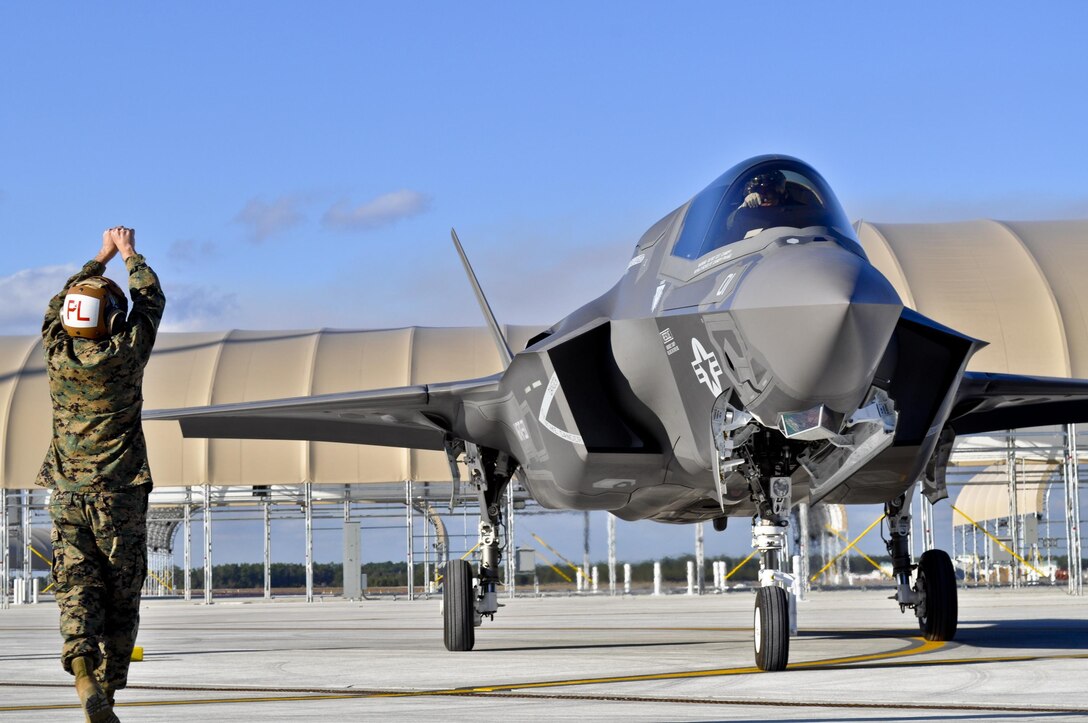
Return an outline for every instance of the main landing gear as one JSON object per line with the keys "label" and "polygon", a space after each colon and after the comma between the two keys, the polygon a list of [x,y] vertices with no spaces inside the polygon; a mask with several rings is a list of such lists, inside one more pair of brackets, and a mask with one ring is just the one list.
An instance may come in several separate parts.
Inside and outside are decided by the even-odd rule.
{"label": "main landing gear", "polygon": [[904,493],[884,506],[890,533],[886,545],[893,562],[893,573],[897,586],[895,598],[902,610],[913,609],[924,637],[931,641],[948,641],[954,639],[958,622],[958,604],[955,572],[949,556],[943,550],[933,549],[925,551],[919,560],[913,587],[911,581],[912,565],[910,561],[909,540],[911,521],[908,494]]}
{"label": "main landing gear", "polygon": [[790,631],[790,595],[786,590],[794,585],[794,577],[781,570],[786,548],[791,492],[791,481],[789,477],[770,477],[751,483],[759,512],[753,520],[752,545],[760,554],[759,588],[757,592],[754,613],[754,648],[756,665],[763,671],[778,671],[786,668],[788,662]]}
{"label": "main landing gear", "polygon": [[497,588],[500,582],[499,573],[502,553],[499,531],[502,521],[501,497],[509,482],[512,471],[510,458],[507,454],[488,449],[466,442],[464,446],[465,462],[469,469],[478,494],[480,511],[479,534],[480,560],[478,573],[474,576],[471,563],[463,560],[452,560],[446,563],[443,581],[443,622],[445,647],[451,651],[470,651],[475,645],[475,627],[481,625],[484,615],[492,619],[499,608]]}

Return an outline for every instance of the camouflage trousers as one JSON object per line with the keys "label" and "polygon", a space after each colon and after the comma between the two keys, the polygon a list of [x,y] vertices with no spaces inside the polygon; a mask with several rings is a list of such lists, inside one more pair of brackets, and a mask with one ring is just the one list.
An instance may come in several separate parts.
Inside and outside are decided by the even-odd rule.
{"label": "camouflage trousers", "polygon": [[87,657],[95,667],[95,676],[107,689],[116,690],[125,687],[130,659],[138,631],[140,597],[147,570],[146,547],[146,517],[151,484],[121,491],[80,493],[53,491],[49,507],[52,520],[53,575],[60,614],[60,631],[63,638],[62,665],[70,674],[72,658]]}

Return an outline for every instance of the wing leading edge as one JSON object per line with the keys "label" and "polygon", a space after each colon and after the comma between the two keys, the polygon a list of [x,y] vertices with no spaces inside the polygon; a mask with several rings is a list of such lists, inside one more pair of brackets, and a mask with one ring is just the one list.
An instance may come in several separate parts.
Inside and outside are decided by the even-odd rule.
{"label": "wing leading edge", "polygon": [[481,379],[376,390],[339,393],[315,396],[178,409],[144,411],[145,420],[175,420],[179,422],[183,436],[203,438],[270,439],[320,441],[441,450],[447,433],[456,429],[464,417],[464,403],[467,397],[479,398],[493,396],[498,389],[499,375]]}
{"label": "wing leading edge", "polygon": [[1084,422],[1088,422],[1088,380],[974,372],[966,372],[960,384],[948,423],[958,435],[997,431],[1018,428]]}

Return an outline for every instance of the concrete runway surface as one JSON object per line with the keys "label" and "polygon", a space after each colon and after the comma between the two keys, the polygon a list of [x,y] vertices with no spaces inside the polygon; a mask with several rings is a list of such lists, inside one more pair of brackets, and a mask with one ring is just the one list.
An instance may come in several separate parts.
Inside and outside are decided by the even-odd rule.
{"label": "concrete runway surface", "polygon": [[[129,688],[119,695],[117,712],[122,721],[356,721],[380,719],[637,720],[977,721],[1088,720],[1088,598],[1072,598],[1061,589],[1035,588],[1023,590],[960,590],[960,630],[954,643],[928,643],[920,637],[912,614],[901,615],[886,590],[815,592],[799,608],[800,635],[792,639],[789,670],[766,674],[753,669],[751,591],[701,596],[556,597],[507,599],[497,618],[477,629],[475,651],[449,654],[443,647],[439,600],[345,602],[335,598],[309,604],[296,600],[221,600],[211,606],[165,599],[144,602],[139,643],[145,649],[144,661],[132,663]],[[83,721],[69,677],[60,669],[56,607],[50,602],[0,611],[0,721]]]}

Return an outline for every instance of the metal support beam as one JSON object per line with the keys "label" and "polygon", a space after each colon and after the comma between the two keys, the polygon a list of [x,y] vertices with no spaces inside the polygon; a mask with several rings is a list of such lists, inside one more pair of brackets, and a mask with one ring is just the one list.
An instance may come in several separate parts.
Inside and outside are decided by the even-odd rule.
{"label": "metal support beam", "polygon": [[590,578],[590,514],[588,510],[583,512],[583,525],[584,529],[583,540],[583,578],[588,582]]}
{"label": "metal support beam", "polygon": [[810,589],[810,552],[809,523],[810,505],[806,502],[801,502],[798,507],[799,534],[800,576],[800,600],[805,600]]}
{"label": "metal support beam", "polygon": [[312,482],[307,481],[303,485],[305,516],[305,549],[306,585],[306,602],[313,602],[314,598],[313,589],[313,527]]}
{"label": "metal support beam", "polygon": [[917,485],[919,496],[919,514],[921,530],[922,550],[923,553],[936,547],[934,529],[934,511],[932,503],[929,500],[922,492],[922,485]]}
{"label": "metal support beam", "polygon": [[212,572],[212,532],[211,509],[211,484],[204,484],[203,502],[204,561],[204,604],[213,604],[213,599],[212,591],[213,587]]}
{"label": "metal support beam", "polygon": [[33,540],[31,500],[31,490],[22,490],[22,509],[23,517],[22,534],[23,578],[27,592],[25,599],[29,601],[29,588],[32,577],[32,569],[33,555],[31,548]]}
{"label": "metal support beam", "polygon": [[8,491],[0,486],[0,609],[6,609],[9,604],[10,569],[9,550],[10,546],[7,503],[8,499]]}
{"label": "metal support beam", "polygon": [[191,601],[191,551],[192,529],[191,520],[192,490],[191,486],[186,486],[186,496],[185,503],[183,507],[183,569],[184,601]]}
{"label": "metal support beam", "polygon": [[980,576],[981,560],[979,556],[978,543],[978,529],[972,525],[972,552],[974,572],[973,579],[976,586],[979,584]]}
{"label": "metal support beam", "polygon": [[695,524],[695,585],[697,594],[702,595],[705,591],[705,576],[704,572],[705,562],[704,527],[705,523],[699,522]]}
{"label": "metal support beam", "polygon": [[272,598],[271,588],[271,495],[269,490],[269,495],[264,498],[263,503],[263,508],[264,554],[263,558],[264,588],[264,599],[268,600]]}
{"label": "metal support beam", "polygon": [[406,579],[408,600],[414,600],[414,558],[413,499],[412,480],[405,480],[406,531],[406,548],[407,570]]}
{"label": "metal support beam", "polygon": [[608,566],[609,594],[612,596],[616,595],[616,520],[615,516],[609,513],[608,516]]}
{"label": "metal support beam", "polygon": [[1082,557],[1081,540],[1078,449],[1076,436],[1077,432],[1076,424],[1068,424],[1065,430],[1065,467],[1064,472],[1066,535],[1067,544],[1068,590],[1069,594],[1080,596],[1083,592],[1083,584],[1081,572],[1081,561]]}
{"label": "metal support beam", "polygon": [[1018,482],[1016,464],[1015,438],[1011,429],[1006,436],[1008,448],[1006,457],[1008,486],[1008,501],[1009,523],[1008,528],[1011,539],[1011,547],[1015,554],[1010,561],[1011,583],[1014,589],[1020,587],[1021,569],[1017,555],[1022,555],[1021,535],[1019,529],[1018,494]]}

